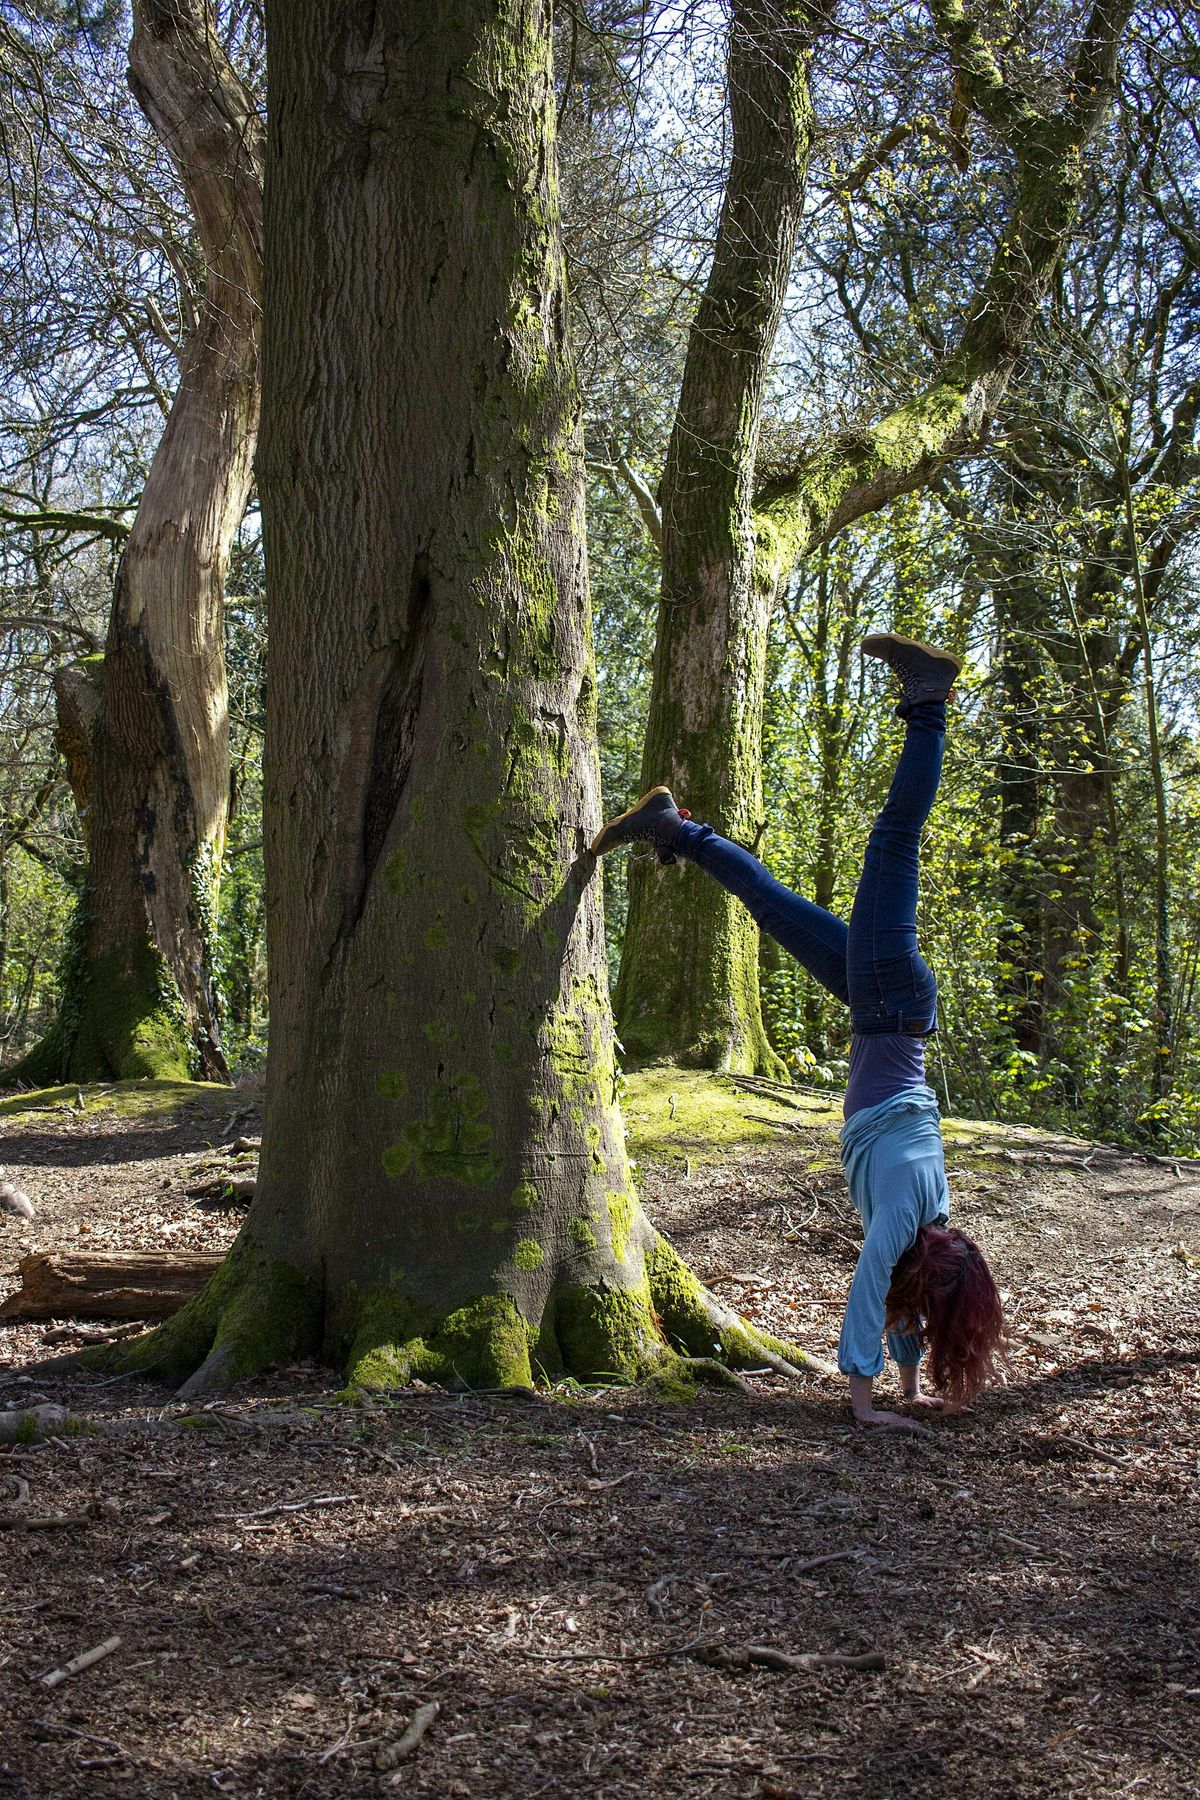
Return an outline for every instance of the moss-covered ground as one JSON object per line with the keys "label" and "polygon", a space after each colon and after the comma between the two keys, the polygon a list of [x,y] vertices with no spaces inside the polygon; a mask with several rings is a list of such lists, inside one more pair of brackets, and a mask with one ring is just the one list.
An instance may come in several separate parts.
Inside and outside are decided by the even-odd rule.
{"label": "moss-covered ground", "polygon": [[805,1090],[771,1091],[766,1084],[741,1085],[734,1077],[666,1067],[650,1067],[628,1075],[623,1082],[622,1103],[628,1146],[635,1160],[675,1166],[711,1164],[745,1146],[761,1146],[778,1139],[780,1132],[806,1127],[826,1130],[838,1114],[839,1097],[823,1098]]}
{"label": "moss-covered ground", "polygon": [[168,1118],[187,1109],[234,1110],[237,1093],[224,1084],[150,1078],[80,1086],[73,1083],[9,1093],[0,1099],[0,1119],[14,1119],[33,1114],[66,1111],[94,1117],[103,1115],[112,1119]]}

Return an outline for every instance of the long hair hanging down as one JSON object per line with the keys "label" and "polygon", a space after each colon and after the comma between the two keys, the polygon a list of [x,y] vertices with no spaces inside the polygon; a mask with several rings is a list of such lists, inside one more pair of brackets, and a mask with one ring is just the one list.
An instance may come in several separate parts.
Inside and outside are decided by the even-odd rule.
{"label": "long hair hanging down", "polygon": [[886,1301],[886,1329],[919,1335],[929,1352],[929,1375],[933,1386],[955,1407],[969,1403],[997,1373],[998,1363],[1003,1360],[1004,1318],[999,1293],[983,1253],[968,1235],[954,1227],[926,1226],[919,1230],[916,1242],[896,1263]]}

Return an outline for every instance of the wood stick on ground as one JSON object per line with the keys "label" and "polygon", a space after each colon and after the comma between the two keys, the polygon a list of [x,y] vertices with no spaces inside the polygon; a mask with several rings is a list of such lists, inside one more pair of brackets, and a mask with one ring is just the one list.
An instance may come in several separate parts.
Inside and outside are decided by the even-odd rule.
{"label": "wood stick on ground", "polygon": [[332,1494],[312,1497],[294,1501],[281,1501],[256,1510],[211,1515],[216,1519],[243,1521],[265,1518],[280,1513],[294,1513],[313,1508],[326,1507],[353,1502],[358,1496]]}
{"label": "wood stick on ground", "polygon": [[781,1672],[804,1673],[821,1668],[840,1668],[861,1672],[884,1670],[887,1661],[882,1652],[871,1652],[858,1655],[811,1652],[796,1654],[783,1653],[768,1646],[748,1645],[745,1654],[750,1664],[769,1668]]}
{"label": "wood stick on ground", "polygon": [[72,1527],[84,1527],[91,1523],[87,1515],[71,1515],[61,1514],[55,1515],[33,1516],[23,1513],[0,1513],[0,1529],[45,1530]]}
{"label": "wood stick on ground", "polygon": [[116,1740],[90,1733],[81,1729],[54,1721],[38,1718],[31,1721],[36,1728],[49,1733],[60,1733],[75,1739],[97,1744],[124,1755],[128,1755]]}
{"label": "wood stick on ground", "polygon": [[1115,1455],[1083,1440],[1062,1434],[1055,1433],[1057,1442],[1067,1445],[1109,1465],[1118,1468],[1128,1469],[1134,1466],[1129,1460]]}
{"label": "wood stick on ground", "polygon": [[856,1559],[864,1554],[863,1548],[860,1546],[852,1548],[816,1555],[798,1563],[789,1565],[789,1571],[792,1575],[806,1572],[812,1569],[843,1560]]}
{"label": "wood stick on ground", "polygon": [[380,1751],[376,1759],[376,1769],[386,1773],[412,1754],[440,1712],[440,1702],[432,1701],[417,1708],[400,1738]]}
{"label": "wood stick on ground", "polygon": [[147,1319],[168,1317],[176,1311],[213,1276],[223,1257],[213,1254],[53,1252],[36,1253],[22,1258],[17,1268],[23,1285],[0,1306],[0,1319],[85,1318]]}
{"label": "wood stick on ground", "polygon": [[766,1115],[752,1114],[747,1113],[746,1117],[755,1122],[763,1123],[777,1130],[793,1132],[806,1130],[807,1128],[803,1122],[786,1119],[773,1118]]}
{"label": "wood stick on ground", "polygon": [[132,1321],[125,1324],[93,1328],[75,1324],[57,1327],[47,1331],[42,1338],[45,1345],[71,1342],[85,1348],[88,1344],[103,1344],[117,1341],[140,1332],[143,1328],[142,1321]]}
{"label": "wood stick on ground", "polygon": [[1056,1553],[1043,1547],[1026,1541],[1001,1531],[997,1531],[993,1534],[998,1541],[1010,1547],[1026,1553],[1053,1559]]}
{"label": "wood stick on ground", "polygon": [[116,1651],[122,1645],[122,1638],[117,1634],[108,1638],[88,1651],[81,1653],[60,1667],[41,1677],[41,1686],[53,1689],[69,1678],[91,1667]]}
{"label": "wood stick on ground", "polygon": [[[516,1645],[512,1645],[512,1652],[532,1660],[558,1663],[579,1662],[635,1663],[665,1660],[726,1647],[722,1638],[693,1639],[681,1645],[668,1646],[644,1652],[607,1653],[603,1652],[572,1652],[552,1653],[538,1652]],[[379,1660],[399,1660],[390,1656]]]}

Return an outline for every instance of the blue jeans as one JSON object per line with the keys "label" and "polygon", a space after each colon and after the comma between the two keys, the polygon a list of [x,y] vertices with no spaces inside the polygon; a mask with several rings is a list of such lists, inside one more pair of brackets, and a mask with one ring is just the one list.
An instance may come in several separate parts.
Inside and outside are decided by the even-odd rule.
{"label": "blue jeans", "polygon": [[871,830],[849,924],[781,885],[748,850],[718,836],[710,827],[686,820],[673,847],[676,853],[694,862],[744,903],[757,922],[850,1010],[853,1032],[866,1035],[900,1032],[923,1037],[936,1028],[937,980],[918,948],[916,925],[920,834],[937,794],[947,721],[944,702],[924,702],[909,709],[903,746],[886,801]]}

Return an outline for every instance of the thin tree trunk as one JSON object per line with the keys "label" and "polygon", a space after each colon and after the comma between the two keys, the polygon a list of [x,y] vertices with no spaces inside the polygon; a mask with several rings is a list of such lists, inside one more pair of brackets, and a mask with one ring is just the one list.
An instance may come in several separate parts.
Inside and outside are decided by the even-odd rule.
{"label": "thin tree trunk", "polygon": [[1043,595],[1038,585],[1019,568],[999,573],[992,583],[994,603],[1001,623],[997,779],[1000,791],[999,880],[1002,903],[997,945],[1001,988],[1010,1003],[1013,1035],[1020,1050],[1035,1056],[1041,1054],[1044,1004],[1044,949],[1042,923],[1042,890],[1045,884],[1039,851],[1041,789],[1040,748],[1044,684],[1039,683],[1038,630],[1044,619]]}
{"label": "thin tree trunk", "polygon": [[1142,559],[1129,474],[1128,442],[1121,443],[1113,426],[1114,447],[1118,464],[1136,606],[1137,632],[1141,653],[1150,773],[1155,809],[1154,904],[1155,982],[1155,1052],[1154,1084],[1160,1100],[1169,1093],[1172,1083],[1173,1033],[1170,922],[1170,848],[1166,785],[1160,738],[1152,638]]}
{"label": "thin tree trunk", "polygon": [[594,680],[585,556],[581,422],[569,355],[557,212],[549,0],[431,0],[430,4],[269,3],[271,141],[262,484],[271,612],[266,821],[272,1046],[259,1182],[243,1234],[216,1279],[180,1316],[122,1358],[122,1366],[170,1369],[196,1393],[282,1358],[319,1350],[364,1385],[391,1386],[416,1374],[488,1387],[529,1382],[541,1372],[631,1376],[672,1362],[669,1339],[706,1356],[716,1340],[732,1362],[781,1354],[707,1295],[646,1221],[632,1186],[618,1111],[598,875],[586,847],[599,822]]}
{"label": "thin tree trunk", "polygon": [[197,327],[184,348],[178,389],[119,566],[104,658],[88,660],[87,682],[100,691],[91,737],[61,714],[60,735],[74,742],[73,786],[84,771],[91,791],[83,814],[89,866],[67,967],[62,1014],[50,1038],[13,1073],[29,1079],[202,1075],[227,1079],[216,1021],[210,957],[229,791],[228,721],[221,602],[228,556],[249,495],[259,407],[262,130],[250,97],[227,62],[205,0],[134,0],[129,74],[134,93],[176,166],[190,203],[207,270]]}
{"label": "thin tree trunk", "polygon": [[[727,71],[734,146],[712,266],[690,335],[680,398],[661,488],[662,583],[643,769],[644,786],[667,782],[695,816],[731,838],[750,842],[762,820],[761,720],[766,644],[775,584],[757,562],[752,507],[763,388],[790,271],[811,143],[812,117],[806,82],[807,58],[829,10],[806,0],[734,0]],[[744,908],[716,884],[686,867],[663,872],[652,858],[630,866],[628,918],[615,999],[620,1036],[631,1061],[662,1059],[783,1077],[786,1068],[769,1045],[762,1018],[757,975],[757,927]]]}

